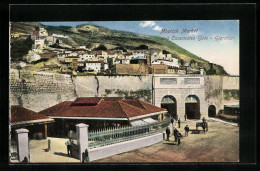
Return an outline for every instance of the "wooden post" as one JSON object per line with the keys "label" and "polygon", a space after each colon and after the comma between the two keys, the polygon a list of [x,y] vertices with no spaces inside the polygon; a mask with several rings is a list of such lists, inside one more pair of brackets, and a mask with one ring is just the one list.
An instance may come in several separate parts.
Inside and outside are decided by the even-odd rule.
{"label": "wooden post", "polygon": [[44,139],[48,138],[47,137],[47,123],[45,123],[44,126]]}

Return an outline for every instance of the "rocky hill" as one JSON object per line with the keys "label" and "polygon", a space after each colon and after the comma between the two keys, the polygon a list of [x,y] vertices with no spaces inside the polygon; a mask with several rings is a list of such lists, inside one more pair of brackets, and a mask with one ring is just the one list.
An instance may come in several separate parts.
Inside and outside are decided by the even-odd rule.
{"label": "rocky hill", "polygon": [[172,42],[168,40],[163,39],[157,36],[150,36],[129,32],[113,30],[103,27],[91,24],[79,25],[75,27],[63,26],[46,26],[39,23],[33,22],[20,22],[18,23],[12,23],[11,28],[11,33],[31,33],[32,29],[37,26],[44,27],[48,31],[49,35],[54,34],[52,33],[68,36],[68,38],[60,38],[64,44],[69,45],[73,47],[82,46],[92,49],[97,47],[103,45],[108,49],[120,48],[131,49],[144,45],[148,46],[150,48],[158,48],[163,50],[167,50],[173,57],[183,61],[185,63],[190,63],[191,66],[196,69],[203,67],[209,75],[214,74],[223,75],[227,74],[223,67],[219,65],[213,64],[190,52]]}

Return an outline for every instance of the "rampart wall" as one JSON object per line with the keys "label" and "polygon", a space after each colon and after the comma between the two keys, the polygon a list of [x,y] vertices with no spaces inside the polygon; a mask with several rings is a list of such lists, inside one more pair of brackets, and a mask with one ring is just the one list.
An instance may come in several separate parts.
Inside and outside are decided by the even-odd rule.
{"label": "rampart wall", "polygon": [[[10,105],[19,105],[37,112],[64,101],[72,101],[79,97],[110,97],[115,96],[117,97],[122,96],[128,99],[138,99],[152,104],[152,75],[132,76],[128,75],[122,76],[74,76],[63,74],[59,74],[43,72],[19,72],[18,70],[12,69],[10,72]],[[227,102],[235,102],[239,101],[239,77],[208,76],[205,76],[205,99],[208,106],[213,105],[216,107],[217,111],[223,108],[223,104]]]}

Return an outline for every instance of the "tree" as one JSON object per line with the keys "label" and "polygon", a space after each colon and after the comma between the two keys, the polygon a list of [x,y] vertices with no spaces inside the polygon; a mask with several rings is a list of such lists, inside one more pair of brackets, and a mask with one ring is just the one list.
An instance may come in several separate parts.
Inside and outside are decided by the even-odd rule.
{"label": "tree", "polygon": [[170,52],[166,50],[163,50],[163,54],[170,54]]}
{"label": "tree", "polygon": [[148,46],[144,45],[141,45],[136,48],[137,50],[140,49],[148,49]]}
{"label": "tree", "polygon": [[197,63],[196,62],[193,58],[190,62],[190,66],[193,64]]}
{"label": "tree", "polygon": [[210,67],[210,69],[206,71],[207,76],[208,75],[212,75],[216,74],[216,70],[214,68],[212,63],[209,63]]}
{"label": "tree", "polygon": [[123,50],[123,52],[127,52],[128,51],[124,48],[119,46],[113,49],[116,50]]}
{"label": "tree", "polygon": [[28,51],[32,49],[33,40],[30,38],[32,37],[28,37],[28,38],[24,40],[25,39],[19,39],[11,42],[11,60],[13,61],[17,61],[22,60],[22,57],[28,53]]}
{"label": "tree", "polygon": [[184,61],[185,60],[181,59],[180,58],[179,63],[182,67],[184,65]]}
{"label": "tree", "polygon": [[56,39],[56,44],[59,45],[59,39]]}
{"label": "tree", "polygon": [[107,49],[104,45],[100,45],[99,47],[93,49],[94,51],[101,50],[107,50]]}

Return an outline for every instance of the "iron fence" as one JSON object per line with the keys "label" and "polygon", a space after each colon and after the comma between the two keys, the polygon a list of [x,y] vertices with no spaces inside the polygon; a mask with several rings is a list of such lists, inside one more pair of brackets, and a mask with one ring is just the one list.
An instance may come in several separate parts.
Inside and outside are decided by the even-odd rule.
{"label": "iron fence", "polygon": [[88,134],[88,140],[89,148],[95,148],[104,146],[114,144],[121,142],[127,141],[144,137],[153,135],[154,134],[161,132],[163,132],[170,123],[170,118],[166,118],[168,119],[161,121],[144,125],[138,126],[131,126],[107,128],[91,131]]}

